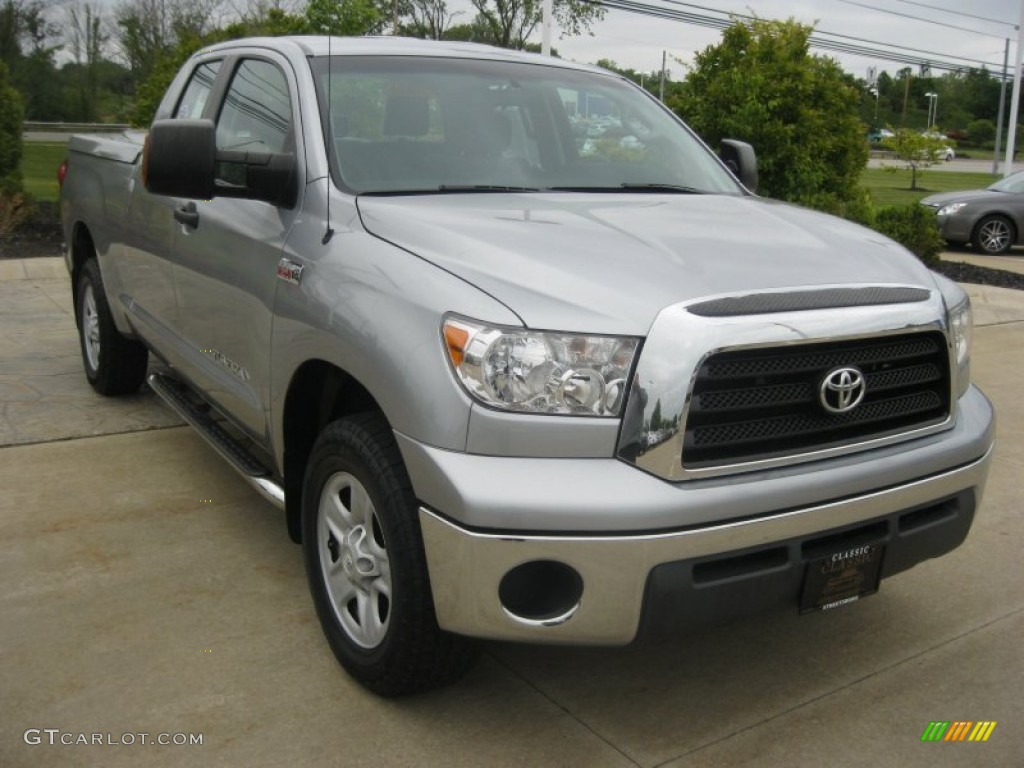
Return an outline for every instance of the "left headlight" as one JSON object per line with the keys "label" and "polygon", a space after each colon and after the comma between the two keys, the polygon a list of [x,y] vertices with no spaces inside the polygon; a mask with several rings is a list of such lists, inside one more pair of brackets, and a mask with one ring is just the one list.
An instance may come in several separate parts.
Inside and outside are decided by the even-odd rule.
{"label": "left headlight", "polygon": [[449,360],[459,381],[472,397],[488,406],[504,410],[541,414],[611,417],[620,416],[627,389],[627,382],[639,344],[638,338],[535,331],[486,325],[459,318],[448,318],[443,323],[442,334]]}
{"label": "left headlight", "polygon": [[956,214],[958,212],[968,204],[965,202],[954,203],[948,204],[940,208],[937,212],[937,216],[944,216]]}
{"label": "left headlight", "polygon": [[954,347],[957,370],[957,390],[958,397],[965,394],[970,383],[970,351],[973,334],[973,317],[969,299],[965,295],[963,300],[949,310],[949,324]]}

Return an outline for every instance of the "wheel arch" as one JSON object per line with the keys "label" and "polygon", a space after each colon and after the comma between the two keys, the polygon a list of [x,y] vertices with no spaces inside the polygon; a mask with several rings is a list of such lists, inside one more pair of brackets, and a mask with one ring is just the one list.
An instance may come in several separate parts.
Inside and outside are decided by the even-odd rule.
{"label": "wheel arch", "polygon": [[302,489],[306,465],[317,437],[328,424],[347,415],[366,412],[383,412],[381,406],[368,390],[354,377],[333,363],[318,359],[306,361],[297,368],[290,381],[284,402],[282,425],[284,452],[283,464],[287,526],[290,538],[298,544],[301,540],[301,515]]}

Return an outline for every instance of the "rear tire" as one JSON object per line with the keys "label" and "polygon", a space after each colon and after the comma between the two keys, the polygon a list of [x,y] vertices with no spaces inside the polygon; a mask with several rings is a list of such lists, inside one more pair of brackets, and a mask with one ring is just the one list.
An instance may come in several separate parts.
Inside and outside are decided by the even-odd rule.
{"label": "rear tire", "polygon": [[132,393],[138,390],[145,378],[148,362],[148,352],[145,346],[122,335],[115,326],[104,289],[102,278],[96,259],[89,259],[80,269],[75,292],[75,306],[83,363],[87,379],[95,391],[107,397]]}
{"label": "rear tire", "polygon": [[344,418],[328,425],[315,443],[306,469],[302,503],[302,542],[308,582],[321,625],[332,651],[348,673],[366,688],[382,696],[391,697],[419,692],[449,684],[466,672],[476,655],[473,642],[440,629],[436,620],[417,511],[418,506],[389,425],[381,415],[369,413]]}

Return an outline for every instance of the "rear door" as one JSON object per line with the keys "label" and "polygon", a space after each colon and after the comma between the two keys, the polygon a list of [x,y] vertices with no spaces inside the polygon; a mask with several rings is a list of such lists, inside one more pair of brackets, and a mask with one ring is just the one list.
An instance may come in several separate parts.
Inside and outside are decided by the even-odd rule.
{"label": "rear door", "polygon": [[[128,309],[133,325],[161,355],[173,361],[180,343],[177,331],[178,317],[173,265],[173,252],[177,225],[173,213],[184,201],[147,192],[139,175],[142,163],[137,163],[130,184],[130,203],[127,211],[111,212],[110,215],[124,216],[125,247],[123,257],[115,269],[120,278],[121,303]],[[200,117],[213,89],[223,60],[217,58],[199,62],[194,67],[171,116],[184,119]]]}
{"label": "rear door", "polygon": [[[278,286],[277,269],[284,243],[301,207],[287,209],[262,201],[218,197],[208,201],[183,201],[195,211],[194,223],[179,225],[175,237],[176,280],[183,351],[188,361],[187,376],[215,403],[254,438],[264,443],[267,433],[268,389],[274,298]],[[286,59],[268,51],[237,55],[225,63],[231,73],[221,97],[204,109],[204,116],[216,119],[217,149],[294,154],[299,160],[298,178],[304,178],[301,138],[294,95],[297,91],[295,77]],[[230,183],[239,181],[231,176],[239,166],[218,165],[218,179]]]}

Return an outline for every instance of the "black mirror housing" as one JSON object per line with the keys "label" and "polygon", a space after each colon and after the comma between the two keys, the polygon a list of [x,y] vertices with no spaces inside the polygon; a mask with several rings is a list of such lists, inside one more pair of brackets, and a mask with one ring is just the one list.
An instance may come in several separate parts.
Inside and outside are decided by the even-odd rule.
{"label": "black mirror housing", "polygon": [[754,148],[748,143],[732,139],[722,139],[719,154],[721,159],[743,185],[752,192],[756,193],[758,184],[758,174],[756,154]]}
{"label": "black mirror housing", "polygon": [[207,200],[215,196],[215,125],[209,120],[166,119],[153,121],[144,149],[142,174],[145,187],[151,194]]}
{"label": "black mirror housing", "polygon": [[209,200],[215,197],[230,197],[260,200],[286,208],[293,208],[298,198],[297,164],[293,153],[274,153],[216,149],[216,126],[209,120],[164,119],[153,122],[144,150],[142,177],[146,188],[152,194],[193,199]]}

